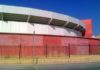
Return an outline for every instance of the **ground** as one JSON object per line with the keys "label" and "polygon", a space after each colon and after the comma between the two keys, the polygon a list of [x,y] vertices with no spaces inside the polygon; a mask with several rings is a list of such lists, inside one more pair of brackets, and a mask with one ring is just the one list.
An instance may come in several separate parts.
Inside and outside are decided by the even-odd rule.
{"label": "ground", "polygon": [[0,70],[100,70],[100,63],[83,63],[81,64],[65,64],[53,65],[55,64],[49,65],[0,65]]}

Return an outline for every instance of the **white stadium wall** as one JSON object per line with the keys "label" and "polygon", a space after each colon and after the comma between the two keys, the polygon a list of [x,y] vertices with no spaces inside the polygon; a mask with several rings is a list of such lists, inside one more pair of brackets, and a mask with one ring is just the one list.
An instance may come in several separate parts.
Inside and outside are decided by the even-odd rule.
{"label": "white stadium wall", "polygon": [[75,30],[63,27],[56,26],[50,25],[38,24],[34,23],[22,22],[8,21],[0,21],[0,32],[5,33],[17,33],[32,34],[42,34],[51,35],[55,35],[70,36],[82,36],[80,32]]}
{"label": "white stadium wall", "polygon": [[46,11],[38,9],[23,7],[12,6],[4,5],[0,5],[0,33],[14,33],[29,34],[36,34],[51,35],[69,36],[83,36],[86,30],[85,26],[79,19],[66,15],[62,14],[49,11]]}

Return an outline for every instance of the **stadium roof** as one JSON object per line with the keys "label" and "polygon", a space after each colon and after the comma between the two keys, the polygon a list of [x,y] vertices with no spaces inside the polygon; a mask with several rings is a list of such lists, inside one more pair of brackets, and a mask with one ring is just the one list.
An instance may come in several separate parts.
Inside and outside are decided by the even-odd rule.
{"label": "stadium roof", "polygon": [[85,32],[85,26],[80,20],[70,16],[62,14],[56,13],[50,11],[46,11],[37,9],[22,7],[12,6],[4,5],[0,5],[0,20],[7,21],[17,21],[26,22],[33,23],[46,24],[51,25],[62,26],[68,28],[74,29],[81,32]]}

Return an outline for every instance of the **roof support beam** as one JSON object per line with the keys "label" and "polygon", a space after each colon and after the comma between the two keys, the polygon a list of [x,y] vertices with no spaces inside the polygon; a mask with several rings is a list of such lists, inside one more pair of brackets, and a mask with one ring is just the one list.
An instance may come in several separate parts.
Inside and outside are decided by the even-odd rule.
{"label": "roof support beam", "polygon": [[78,26],[76,26],[72,29],[77,29],[75,28],[79,27],[79,24],[76,25]]}
{"label": "roof support beam", "polygon": [[68,21],[63,25],[64,27],[69,24],[69,21]]}
{"label": "roof support beam", "polygon": [[85,32],[84,28],[83,28],[80,30],[78,31]]}
{"label": "roof support beam", "polygon": [[3,5],[1,8],[2,10],[1,15],[1,19],[3,22],[4,18],[3,9]]}
{"label": "roof support beam", "polygon": [[31,15],[28,15],[27,21],[28,23],[31,17]]}
{"label": "roof support beam", "polygon": [[2,12],[1,17],[2,22],[4,19],[4,14]]}
{"label": "roof support beam", "polygon": [[50,20],[48,22],[49,26],[50,25],[53,19],[54,18],[50,18]]}

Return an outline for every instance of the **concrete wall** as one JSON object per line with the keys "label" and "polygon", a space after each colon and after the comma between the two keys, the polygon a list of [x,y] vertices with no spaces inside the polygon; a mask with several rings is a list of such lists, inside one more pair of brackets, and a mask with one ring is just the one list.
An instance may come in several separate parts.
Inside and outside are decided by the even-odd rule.
{"label": "concrete wall", "polygon": [[21,33],[34,34],[45,34],[49,35],[47,34],[52,35],[57,35],[70,36],[81,36],[81,33],[75,30],[67,28],[55,26],[40,24],[30,23],[26,22],[22,22],[8,21],[0,21],[0,32],[7,33]]}
{"label": "concrete wall", "polygon": [[86,28],[85,37],[87,38],[91,38],[93,33],[92,32],[92,20],[90,19],[85,19],[81,21],[85,24]]}

